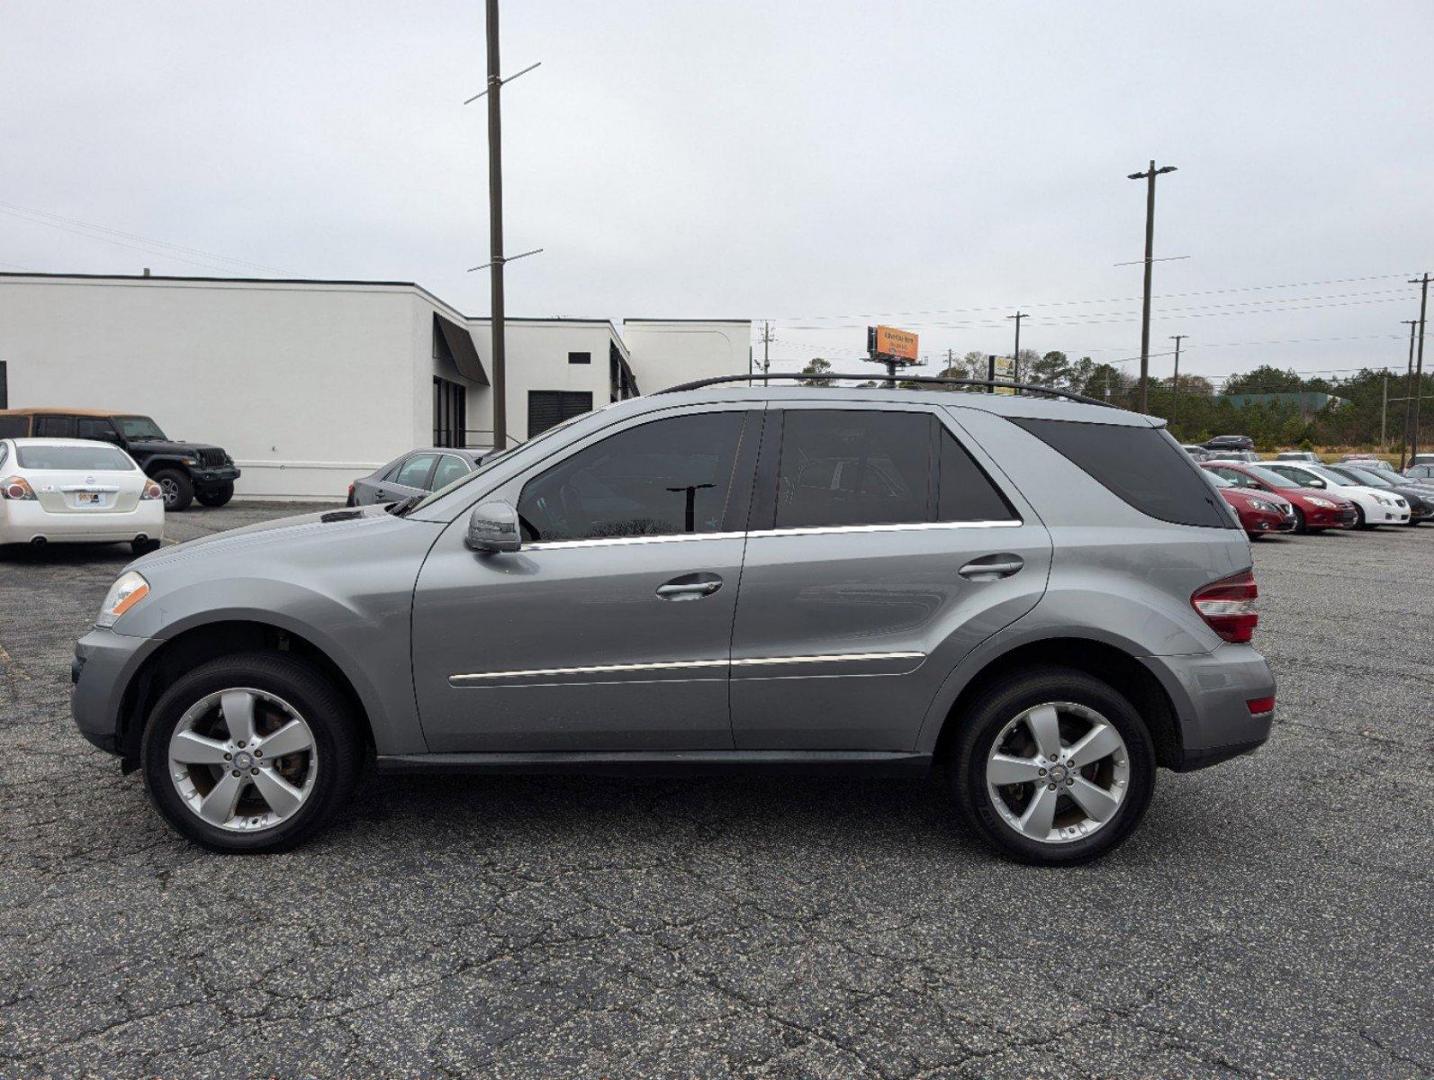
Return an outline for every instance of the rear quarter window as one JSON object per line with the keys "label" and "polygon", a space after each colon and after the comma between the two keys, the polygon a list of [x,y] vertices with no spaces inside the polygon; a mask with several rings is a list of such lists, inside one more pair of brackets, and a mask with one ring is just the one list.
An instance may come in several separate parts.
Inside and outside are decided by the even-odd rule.
{"label": "rear quarter window", "polygon": [[1174,524],[1234,529],[1222,498],[1198,473],[1198,467],[1161,428],[1025,418],[1008,419],[1052,447],[1129,505],[1151,517]]}
{"label": "rear quarter window", "polygon": [[7,437],[23,437],[28,435],[28,416],[0,416],[0,438]]}

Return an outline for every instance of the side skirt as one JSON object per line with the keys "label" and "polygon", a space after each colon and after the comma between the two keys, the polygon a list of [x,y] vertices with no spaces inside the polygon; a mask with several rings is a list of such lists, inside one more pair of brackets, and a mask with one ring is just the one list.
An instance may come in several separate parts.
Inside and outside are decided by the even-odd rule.
{"label": "side skirt", "polygon": [[919,778],[929,773],[932,761],[931,755],[905,752],[860,751],[763,751],[722,750],[708,751],[621,752],[445,753],[381,756],[376,759],[376,769],[386,774],[443,773],[575,774],[623,776],[644,775],[726,775],[746,773],[822,775],[871,775]]}

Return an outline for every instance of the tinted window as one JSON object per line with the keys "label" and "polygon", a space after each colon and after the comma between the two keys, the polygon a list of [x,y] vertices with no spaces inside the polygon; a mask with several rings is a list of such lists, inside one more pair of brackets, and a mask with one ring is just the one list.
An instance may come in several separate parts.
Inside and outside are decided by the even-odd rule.
{"label": "tinted window", "polygon": [[43,437],[72,437],[75,433],[74,417],[65,416],[40,416],[35,418],[35,435]]}
{"label": "tinted window", "polygon": [[1019,418],[1010,421],[1040,438],[1134,508],[1156,519],[1179,524],[1225,528],[1234,528],[1222,498],[1196,473],[1197,467],[1160,428]]}
{"label": "tinted window", "polygon": [[775,528],[911,523],[930,520],[932,463],[932,418],[926,413],[846,410],[790,410],[785,417],[779,471]]}
{"label": "tinted window", "polygon": [[434,454],[415,454],[408,458],[399,469],[393,481],[397,484],[413,488],[422,489],[426,487],[427,479],[435,458]]}
{"label": "tinted window", "polygon": [[568,354],[568,362],[571,364],[591,364],[591,352],[580,352],[570,351]]}
{"label": "tinted window", "polygon": [[452,455],[443,455],[439,459],[430,487],[434,489],[441,488],[468,473],[469,469],[468,463],[462,459]]}
{"label": "tinted window", "polygon": [[140,440],[164,440],[166,436],[153,420],[148,417],[140,416],[123,416],[114,418],[125,438]]}
{"label": "tinted window", "polygon": [[28,416],[0,416],[0,437],[22,437],[28,435]]}
{"label": "tinted window", "polygon": [[94,439],[102,439],[113,438],[114,430],[107,418],[97,418],[81,417],[76,419],[76,437]]}
{"label": "tinted window", "polygon": [[526,539],[545,541],[648,535],[715,532],[723,529],[744,417],[741,412],[720,412],[655,421],[615,434],[573,455],[525,484],[518,506]]}
{"label": "tinted window", "polygon": [[1014,520],[1017,516],[1011,506],[965,449],[949,431],[941,428],[941,439],[938,512],[938,521],[987,521]]}
{"label": "tinted window", "polygon": [[131,471],[135,467],[127,455],[115,448],[99,445],[91,447],[73,446],[19,445],[17,449],[17,461],[20,467],[41,470]]}

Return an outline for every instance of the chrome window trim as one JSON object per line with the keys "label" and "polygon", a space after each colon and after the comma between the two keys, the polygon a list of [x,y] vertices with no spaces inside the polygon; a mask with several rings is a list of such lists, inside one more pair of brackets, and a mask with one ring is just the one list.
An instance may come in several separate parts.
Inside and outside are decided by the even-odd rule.
{"label": "chrome window trim", "polygon": [[669,534],[669,535],[590,538],[572,540],[525,543],[522,550],[554,550],[585,546],[607,546],[636,544],[767,537],[873,533],[911,531],[947,530],[981,528],[1015,528],[1025,524],[1021,519],[949,522],[918,522],[883,524],[802,527],[722,532]]}
{"label": "chrome window trim", "polygon": [[451,686],[458,687],[500,679],[510,679],[578,675],[612,674],[650,671],[799,664],[835,663],[911,659],[925,660],[924,652],[893,651],[799,656],[729,658],[597,665],[559,668],[529,669],[451,675],[448,680]]}

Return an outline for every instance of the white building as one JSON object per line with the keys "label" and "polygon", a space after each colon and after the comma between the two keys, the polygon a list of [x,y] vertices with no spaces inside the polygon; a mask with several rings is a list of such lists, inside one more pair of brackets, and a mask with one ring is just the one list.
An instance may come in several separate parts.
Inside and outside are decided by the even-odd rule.
{"label": "white building", "polygon": [[[0,273],[0,407],[95,407],[152,416],[171,438],[210,442],[225,447],[242,470],[236,495],[259,498],[340,498],[350,481],[416,445],[492,446],[491,329],[488,318],[469,318],[414,283]],[[621,336],[609,319],[509,318],[507,322],[507,416],[509,443],[525,440],[564,418],[640,392],[704,377],[748,371],[750,321],[628,320]]]}

